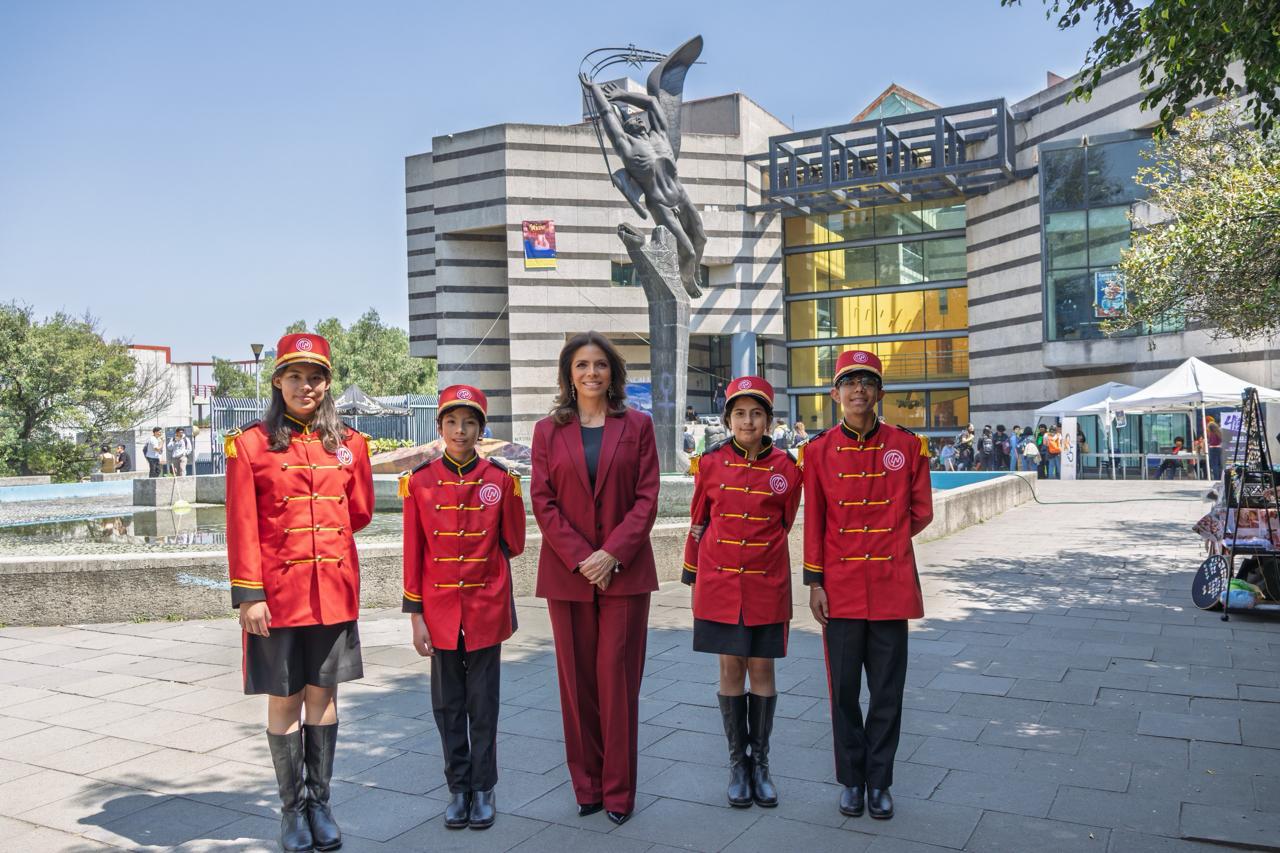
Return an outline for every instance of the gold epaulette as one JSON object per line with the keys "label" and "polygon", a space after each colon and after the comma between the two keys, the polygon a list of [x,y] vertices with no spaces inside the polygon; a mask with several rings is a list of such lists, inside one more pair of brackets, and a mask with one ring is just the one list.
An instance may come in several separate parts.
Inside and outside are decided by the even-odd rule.
{"label": "gold epaulette", "polygon": [[409,482],[412,472],[407,470],[400,475],[398,482],[398,497],[406,500],[409,496]]}
{"label": "gold epaulette", "polygon": [[233,428],[226,433],[224,437],[224,456],[226,459],[237,458],[238,454],[235,442],[235,438],[244,432],[238,428]]}
{"label": "gold epaulette", "polygon": [[918,436],[921,446],[921,455],[927,458],[930,456],[929,450],[928,439],[926,436],[920,435]]}
{"label": "gold epaulette", "polygon": [[513,493],[515,497],[522,498],[522,489],[520,476],[515,471],[509,471],[507,472],[513,480]]}
{"label": "gold epaulette", "polygon": [[689,468],[689,473],[696,477],[699,473],[700,467],[700,456],[701,455],[690,457]]}
{"label": "gold epaulette", "polygon": [[804,450],[807,443],[799,445],[796,449],[797,454],[796,459],[797,468],[803,468],[803,462]]}

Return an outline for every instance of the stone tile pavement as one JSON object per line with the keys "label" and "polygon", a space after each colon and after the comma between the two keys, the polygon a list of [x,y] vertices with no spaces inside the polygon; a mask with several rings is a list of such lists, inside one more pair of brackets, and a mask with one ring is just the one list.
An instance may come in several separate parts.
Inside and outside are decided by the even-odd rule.
{"label": "stone tile pavement", "polygon": [[[913,624],[911,659],[895,785],[897,817],[889,822],[844,818],[837,813],[821,640],[805,608],[796,611],[790,654],[777,670],[781,697],[772,758],[783,801],[777,809],[730,810],[724,803],[725,747],[715,703],[716,661],[690,650],[688,591],[668,584],[654,598],[642,708],[639,801],[634,819],[617,829],[601,815],[578,819],[563,760],[557,691],[546,611],[537,600],[520,601],[520,631],[504,652],[498,823],[489,832],[446,831],[440,820],[445,799],[438,738],[431,717],[425,664],[411,651],[403,615],[373,610],[361,617],[367,676],[341,692],[343,726],[334,789],[335,809],[347,833],[346,851],[744,851],[939,853],[943,850],[1129,853],[1218,849],[1200,838],[1258,847],[1280,841],[1280,624],[1260,618],[1221,619],[1191,608],[1188,589],[1200,552],[1188,527],[1203,510],[1196,484],[1046,483],[1039,489],[1043,500],[919,549],[929,618]],[[239,634],[234,621],[222,620],[0,629],[0,848],[13,851],[166,850],[271,850],[277,827],[273,781],[263,736],[264,700],[239,694]]]}

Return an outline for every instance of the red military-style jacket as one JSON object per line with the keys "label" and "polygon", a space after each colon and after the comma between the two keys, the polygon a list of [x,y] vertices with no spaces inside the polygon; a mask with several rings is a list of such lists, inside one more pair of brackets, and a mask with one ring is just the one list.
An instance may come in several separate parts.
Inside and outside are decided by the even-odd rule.
{"label": "red military-style jacket", "polygon": [[697,458],[691,512],[692,525],[706,525],[699,540],[690,535],[686,540],[682,581],[693,584],[693,611],[696,618],[730,624],[761,625],[789,621],[792,614],[791,578],[788,538],[802,495],[802,471],[786,452],[773,448],[768,438],[760,455],[752,461],[732,437]]}
{"label": "red military-style jacket", "polygon": [[911,539],[931,522],[933,513],[928,454],[923,439],[906,429],[879,422],[863,436],[841,423],[809,441],[802,449],[805,503],[804,542],[804,583],[824,586],[832,618],[887,620],[922,618],[923,602]]}
{"label": "red military-style jacket", "polygon": [[279,452],[270,451],[267,428],[258,420],[227,434],[225,445],[227,461],[226,484],[227,547],[233,606],[265,599],[271,613],[271,627],[329,625],[356,620],[359,607],[359,563],[353,536],[370,522],[375,504],[368,446],[362,433],[347,428],[344,439],[333,454],[325,449],[321,439],[306,426],[288,417],[294,431],[289,447]]}
{"label": "red military-style jacket", "polygon": [[525,514],[518,477],[495,462],[476,456],[461,466],[446,455],[420,466],[401,480],[404,503],[403,612],[422,612],[434,647],[449,650],[457,649],[459,632],[464,632],[466,649],[475,650],[499,644],[511,636],[516,626],[510,559],[522,552],[525,544]]}

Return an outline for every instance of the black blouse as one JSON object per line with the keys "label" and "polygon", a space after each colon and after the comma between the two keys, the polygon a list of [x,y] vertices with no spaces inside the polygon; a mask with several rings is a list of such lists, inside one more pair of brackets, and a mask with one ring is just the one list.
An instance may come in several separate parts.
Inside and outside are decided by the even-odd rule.
{"label": "black blouse", "polygon": [[581,431],[582,440],[585,453],[585,459],[591,487],[595,488],[600,453],[604,431],[604,427],[588,427],[582,426]]}

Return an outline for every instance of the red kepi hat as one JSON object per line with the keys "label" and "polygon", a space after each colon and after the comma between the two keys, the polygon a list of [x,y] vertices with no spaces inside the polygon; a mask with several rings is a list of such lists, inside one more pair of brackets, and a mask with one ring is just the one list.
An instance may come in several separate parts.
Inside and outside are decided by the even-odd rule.
{"label": "red kepi hat", "polygon": [[330,351],[329,342],[322,336],[310,333],[297,333],[284,335],[277,344],[275,366],[277,370],[289,364],[304,362],[318,364],[331,372]]}
{"label": "red kepi hat", "polygon": [[863,350],[850,350],[842,352],[838,357],[833,381],[833,386],[838,384],[843,377],[858,372],[868,372],[883,380],[882,364],[879,358],[873,353]]}
{"label": "red kepi hat", "polygon": [[482,424],[487,420],[487,400],[483,392],[473,386],[463,385],[454,385],[448,387],[441,392],[439,397],[437,418],[441,417],[447,410],[460,406],[469,406],[479,413]]}
{"label": "red kepi hat", "polygon": [[753,376],[746,376],[731,380],[728,386],[725,407],[726,412],[731,402],[737,397],[746,395],[754,397],[763,402],[771,412],[774,404],[774,391],[771,385],[761,377]]}

